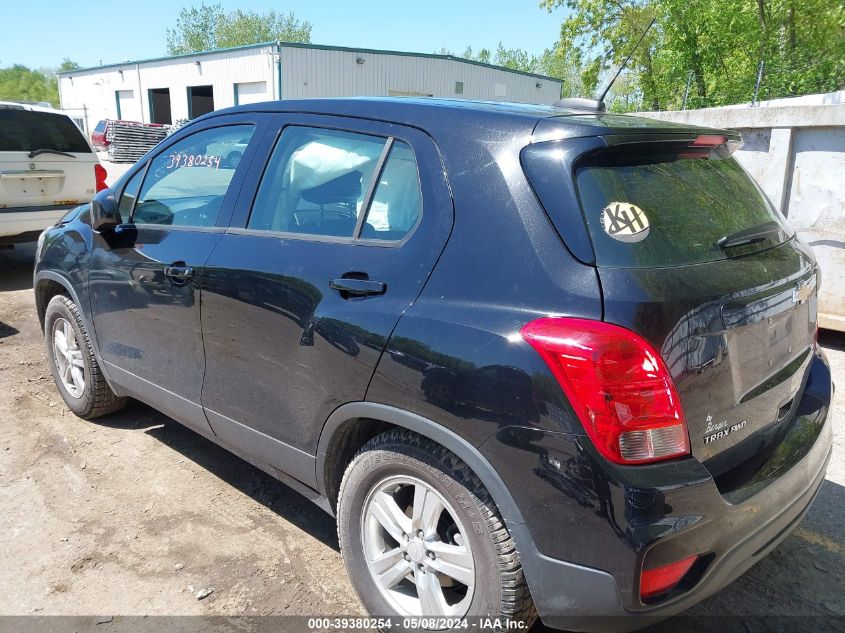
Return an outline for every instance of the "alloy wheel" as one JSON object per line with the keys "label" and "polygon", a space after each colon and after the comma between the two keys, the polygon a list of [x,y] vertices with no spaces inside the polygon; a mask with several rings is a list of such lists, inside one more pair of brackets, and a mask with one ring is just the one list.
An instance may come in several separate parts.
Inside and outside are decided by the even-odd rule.
{"label": "alloy wheel", "polygon": [[85,387],[85,365],[82,351],[80,347],[73,327],[66,319],[58,317],[53,324],[53,355],[60,380],[67,393],[76,398],[82,397]]}
{"label": "alloy wheel", "polygon": [[407,476],[393,476],[381,481],[373,488],[365,501],[362,522],[363,549],[369,570],[382,596],[402,616],[440,616],[458,618],[466,614],[473,598],[475,583],[475,565],[467,534],[452,505],[430,486],[419,479]]}

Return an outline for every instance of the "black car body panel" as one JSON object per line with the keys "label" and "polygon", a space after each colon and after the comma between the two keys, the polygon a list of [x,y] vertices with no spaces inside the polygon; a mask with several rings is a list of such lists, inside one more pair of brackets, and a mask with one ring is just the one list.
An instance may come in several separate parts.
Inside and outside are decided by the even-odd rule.
{"label": "black car body panel", "polygon": [[[452,229],[452,203],[437,147],[428,136],[413,128],[374,122],[358,122],[357,131],[404,140],[414,149],[421,174],[424,205],[421,221],[400,246],[375,242],[343,243],[305,239],[298,235],[247,229],[245,218],[226,232],[208,261],[202,282],[203,302],[202,329],[205,339],[206,367],[203,401],[215,429],[233,419],[265,435],[313,455],[324,422],[335,408],[346,402],[363,400],[380,355],[400,316],[418,296]],[[350,300],[329,286],[331,281],[364,270],[371,281],[387,284],[385,295]],[[298,115],[279,120],[280,133],[289,125],[343,129],[350,127],[347,120],[329,117]],[[244,375],[255,376],[254,380],[241,380]]]}
{"label": "black car body panel", "polygon": [[[761,552],[802,514],[822,483],[831,448],[832,428],[827,418],[831,394],[830,369],[822,355],[814,354],[801,400],[785,431],[783,443],[756,469],[761,479],[747,482],[748,493],[742,501],[725,497],[707,469],[694,457],[641,467],[609,467],[583,435],[556,433],[516,426],[503,428],[480,448],[482,453],[501,474],[508,489],[524,491],[515,498],[539,552],[548,557],[613,574],[621,605],[616,611],[596,611],[594,605],[569,605],[568,616],[620,615],[627,612],[648,615],[674,604],[689,606],[691,601],[705,597],[722,586],[709,580],[714,576],[733,579],[763,556]],[[640,602],[636,576],[647,555],[651,566],[673,561],[692,554],[704,555],[692,584],[682,587],[659,607]],[[556,623],[567,628],[580,629],[576,621],[566,620],[561,612]],[[753,556],[754,561],[746,561],[740,552]],[[745,541],[756,544],[749,553]],[[559,575],[569,573],[561,566]]]}
{"label": "black car body panel", "polygon": [[[576,188],[567,179],[537,176],[561,165],[574,166],[582,155],[620,144],[688,140],[714,131],[545,107],[416,99],[355,99],[275,102],[209,113],[176,132],[120,179],[110,192],[117,200],[154,157],[199,131],[227,125],[254,125],[213,225],[200,228],[126,224],[105,235],[92,230],[88,208],[43,233],[37,252],[35,289],[40,318],[51,295],[65,291],[78,303],[113,391],[143,400],[278,477],[333,513],[337,495],[336,463],[344,439],[392,425],[428,435],[465,461],[488,489],[515,540],[535,604],[544,623],[579,630],[631,629],[682,610],[725,585],[776,546],[803,515],[823,479],[831,444],[831,375],[825,358],[815,345],[815,291],[804,283],[818,275],[812,252],[795,237],[754,253],[691,265],[642,268],[600,266],[579,208]],[[417,226],[399,243],[317,239],[250,229],[248,222],[265,166],[285,126],[326,127],[401,140],[413,149],[419,172],[424,210]],[[518,334],[525,323],[550,315],[607,321],[639,333],[662,354],[677,385],[690,433],[691,455],[647,465],[620,466],[600,456],[548,365]],[[693,554],[700,558],[678,587],[652,601],[640,599],[640,571]],[[383,294],[354,298],[331,285],[345,278],[385,283]],[[173,267],[191,269],[191,280],[172,276]],[[705,438],[744,422],[740,428],[705,442]]]}
{"label": "black car body panel", "polygon": [[[787,425],[798,402],[796,398],[809,371],[817,314],[815,293],[806,301],[793,301],[794,291],[808,281],[815,285],[815,263],[808,248],[794,239],[780,246],[735,260],[661,269],[600,269],[605,301],[605,319],[639,332],[660,350],[677,384],[689,428],[693,454],[717,477],[780,440],[777,427]],[[743,428],[719,437],[718,432],[746,422]]]}

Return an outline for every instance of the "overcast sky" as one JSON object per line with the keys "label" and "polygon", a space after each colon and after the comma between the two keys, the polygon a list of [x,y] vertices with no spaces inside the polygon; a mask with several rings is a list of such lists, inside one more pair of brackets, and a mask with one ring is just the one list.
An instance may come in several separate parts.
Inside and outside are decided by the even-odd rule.
{"label": "overcast sky", "polygon": [[[557,39],[563,14],[560,10],[550,14],[538,6],[538,0],[375,0],[296,0],[281,2],[269,0],[222,1],[225,10],[240,8],[262,12],[269,9],[290,11],[313,24],[312,43],[432,53],[444,47],[460,54],[468,44],[475,50],[485,47],[494,49],[500,40],[507,48],[523,48],[533,54],[539,54]],[[0,0],[0,67],[18,63],[33,67],[56,67],[66,56],[84,67],[161,56],[166,54],[166,28],[174,25],[181,7],[193,4],[188,0],[137,0],[133,2],[80,0],[43,1]]]}

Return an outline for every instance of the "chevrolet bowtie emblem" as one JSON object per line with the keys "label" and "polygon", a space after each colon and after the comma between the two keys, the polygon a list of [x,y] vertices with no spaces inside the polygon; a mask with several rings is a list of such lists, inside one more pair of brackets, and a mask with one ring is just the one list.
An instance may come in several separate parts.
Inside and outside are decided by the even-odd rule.
{"label": "chevrolet bowtie emblem", "polygon": [[811,296],[815,289],[816,284],[815,275],[814,277],[798,285],[798,287],[794,289],[792,298],[794,303],[799,304],[805,303]]}

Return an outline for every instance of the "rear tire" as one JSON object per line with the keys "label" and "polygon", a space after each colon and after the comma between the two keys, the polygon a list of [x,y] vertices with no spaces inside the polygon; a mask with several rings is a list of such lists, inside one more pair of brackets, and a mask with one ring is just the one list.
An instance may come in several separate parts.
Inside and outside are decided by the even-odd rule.
{"label": "rear tire", "polygon": [[45,339],[50,369],[59,392],[68,408],[80,418],[91,419],[112,413],[124,407],[127,399],[116,395],[108,385],[97,362],[89,335],[82,320],[79,309],[71,299],[64,295],[56,295],[48,304],[45,315]]}
{"label": "rear tire", "polygon": [[455,455],[429,439],[402,429],[393,429],[374,438],[359,451],[347,468],[340,487],[337,516],[340,547],[352,583],[364,607],[375,617],[392,617],[392,627],[402,630],[402,617],[440,618],[442,623],[426,628],[443,629],[443,620],[455,622],[467,617],[494,617],[524,623],[522,630],[527,630],[537,617],[513,541],[495,504],[477,476]]}

